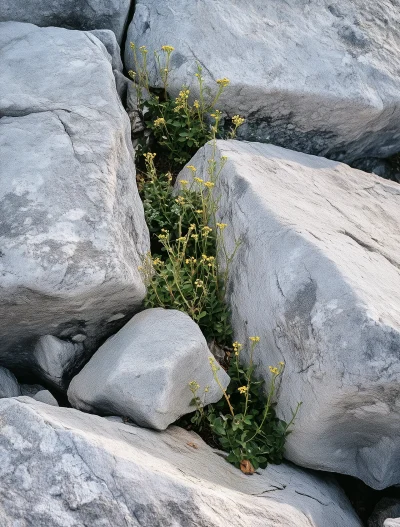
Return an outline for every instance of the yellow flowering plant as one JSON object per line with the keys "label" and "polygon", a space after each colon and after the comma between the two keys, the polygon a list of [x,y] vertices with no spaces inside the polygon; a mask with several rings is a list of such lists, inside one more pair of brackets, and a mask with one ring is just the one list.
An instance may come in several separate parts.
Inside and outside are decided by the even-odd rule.
{"label": "yellow flowering plant", "polygon": [[[171,171],[176,171],[192,157],[198,149],[214,136],[234,138],[238,128],[245,120],[237,115],[228,121],[232,124],[225,133],[222,115],[216,108],[220,98],[230,82],[226,77],[216,80],[214,90],[205,85],[205,80],[199,63],[195,75],[196,90],[192,90],[184,85],[176,97],[171,97],[168,90],[171,71],[171,63],[174,47],[167,45],[162,46],[161,50],[154,52],[158,81],[159,88],[149,86],[148,61],[148,50],[143,46],[137,49],[135,44],[131,43],[135,66],[135,71],[128,72],[136,86],[138,108],[147,127],[152,133],[154,141],[150,148],[168,156]],[[142,152],[146,150],[148,142],[141,144]],[[196,92],[197,98],[192,97],[192,91]]]}
{"label": "yellow flowering plant", "polygon": [[206,181],[198,177],[191,178],[197,168],[190,164],[186,168],[188,179],[183,178],[179,179],[179,191],[174,193],[170,175],[159,174],[154,163],[156,157],[153,152],[144,154],[147,176],[140,186],[147,223],[151,234],[153,257],[149,255],[142,266],[142,270],[148,289],[145,301],[146,307],[159,307],[180,309],[185,312],[198,323],[208,341],[214,341],[220,345],[231,345],[231,336],[230,313],[225,301],[226,285],[230,264],[240,243],[238,242],[231,254],[226,250],[222,234],[228,224],[216,222],[218,200],[213,191],[226,159],[217,159],[215,149],[208,165],[208,176]]}
{"label": "yellow flowering plant", "polygon": [[221,368],[214,359],[210,357],[210,363],[215,380],[220,387],[224,396],[217,404],[204,407],[200,386],[195,380],[190,383],[189,388],[193,394],[192,404],[196,407],[196,413],[190,418],[191,426],[205,438],[213,437],[215,443],[228,453],[227,460],[239,468],[246,467],[246,473],[251,474],[260,467],[265,468],[268,463],[280,463],[283,458],[285,442],[296,417],[300,404],[293,410],[291,420],[287,423],[277,417],[275,410],[276,402],[275,400],[278,382],[284,371],[284,363],[280,362],[275,368],[271,366],[269,370],[271,375],[268,390],[264,389],[264,382],[255,378],[254,351],[260,340],[259,336],[249,337],[249,348],[246,362],[247,366],[243,366],[241,358],[243,347],[240,343],[234,342],[232,346],[233,352],[229,354],[227,371],[231,379],[228,389],[224,389],[219,381],[218,372]]}

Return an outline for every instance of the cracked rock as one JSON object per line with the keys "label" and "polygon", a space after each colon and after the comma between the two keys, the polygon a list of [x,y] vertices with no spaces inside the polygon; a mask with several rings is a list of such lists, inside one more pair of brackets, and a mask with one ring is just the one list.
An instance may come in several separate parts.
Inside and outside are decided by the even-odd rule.
{"label": "cracked rock", "polygon": [[86,525],[97,527],[165,527],[169,526],[206,527],[267,527],[362,527],[344,494],[334,480],[287,464],[273,465],[251,477],[246,476],[224,460],[222,453],[214,451],[195,434],[173,427],[162,433],[107,420],[71,409],[48,406],[27,398],[0,400],[0,449],[2,461],[0,465],[0,524],[4,527],[23,525],[54,527],[79,527]]}
{"label": "cracked rock", "polygon": [[82,360],[86,360],[104,339],[120,328],[138,309],[145,295],[145,287],[138,268],[142,257],[149,249],[148,231],[135,181],[134,153],[130,141],[130,124],[117,93],[110,57],[103,44],[93,34],[52,27],[44,28],[16,22],[0,23],[0,160],[0,334],[0,364],[26,374],[35,365],[34,351],[40,337],[47,335],[82,342]]}
{"label": "cracked rock", "polygon": [[275,144],[296,150],[349,162],[365,157],[387,157],[400,151],[400,78],[399,74],[400,36],[400,11],[398,1],[370,2],[363,0],[290,0],[280,1],[250,0],[244,4],[235,0],[203,0],[197,3],[180,0],[137,0],[134,17],[129,27],[125,50],[125,64],[128,70],[135,68],[130,43],[148,46],[151,84],[161,86],[156,77],[153,53],[167,43],[175,48],[171,64],[173,72],[169,79],[169,91],[176,97],[183,84],[191,88],[193,97],[198,99],[198,84],[194,76],[200,63],[206,84],[216,88],[216,79],[227,77],[231,82],[217,106],[231,118],[238,113],[247,120],[239,130],[239,135],[245,139]]}
{"label": "cracked rock", "polygon": [[[217,141],[217,156],[228,157],[215,190],[215,195],[220,197],[217,221],[229,225],[223,232],[228,252],[233,250],[235,239],[242,241],[229,272],[228,296],[236,340],[245,343],[250,335],[258,335],[262,339],[255,352],[259,374],[269,381],[269,366],[284,360],[286,364],[279,391],[278,412],[287,422],[298,402],[303,402],[292,434],[287,438],[286,457],[301,466],[353,475],[377,490],[400,483],[400,367],[399,363],[400,343],[400,185],[351,168],[343,164],[270,145],[232,141]],[[197,176],[206,180],[211,146],[202,148],[189,163],[197,167]],[[184,168],[180,177],[191,178],[191,171]]]}
{"label": "cracked rock", "polygon": [[[212,356],[200,328],[188,315],[179,311],[156,308],[146,310],[133,317],[118,333],[106,341],[94,355],[88,363],[72,381],[68,390],[68,398],[73,407],[86,411],[108,415],[118,414],[130,418],[139,425],[162,430],[185,414],[195,411],[195,406],[191,405],[193,395],[189,388],[189,383],[194,380],[200,385],[199,396],[204,399],[204,404],[215,403],[222,397],[222,392],[214,379],[209,360]],[[226,388],[229,383],[229,377],[221,367],[218,373],[221,384]],[[209,391],[203,392],[207,386]]]}
{"label": "cracked rock", "polygon": [[69,29],[90,30],[106,29],[114,31],[117,41],[121,44],[131,5],[131,0],[96,0],[95,2],[86,0],[36,0],[32,2],[27,2],[23,0],[1,0],[0,7],[0,22],[13,21],[31,23],[40,26],[57,26]]}

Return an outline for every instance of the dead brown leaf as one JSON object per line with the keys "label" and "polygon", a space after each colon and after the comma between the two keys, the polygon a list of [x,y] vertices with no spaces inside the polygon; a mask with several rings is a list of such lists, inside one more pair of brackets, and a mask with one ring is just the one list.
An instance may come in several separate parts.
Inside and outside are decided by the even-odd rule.
{"label": "dead brown leaf", "polygon": [[241,471],[245,474],[250,475],[254,474],[255,470],[250,461],[246,460],[242,460],[240,463],[240,467]]}

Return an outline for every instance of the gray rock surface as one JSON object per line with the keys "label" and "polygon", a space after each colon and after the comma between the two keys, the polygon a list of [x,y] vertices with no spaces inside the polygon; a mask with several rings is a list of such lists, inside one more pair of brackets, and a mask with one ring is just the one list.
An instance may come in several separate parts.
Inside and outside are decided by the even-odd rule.
{"label": "gray rock surface", "polygon": [[79,527],[86,525],[97,527],[232,527],[362,527],[343,493],[333,481],[287,464],[271,466],[254,476],[246,476],[229,464],[195,435],[176,427],[161,433],[112,422],[71,409],[46,406],[27,398],[23,400],[9,399],[0,401],[1,430],[0,439],[0,524],[4,527],[23,525],[54,527]]}
{"label": "gray rock surface", "polygon": [[55,406],[59,406],[57,401],[50,391],[46,390],[39,390],[33,397],[34,400],[50,405]]}
{"label": "gray rock surface", "polygon": [[120,48],[113,32],[105,29],[93,30],[89,33],[91,33],[103,43],[109,55],[114,75],[117,91],[125,107],[127,102],[128,87],[131,82],[123,73],[123,66]]}
{"label": "gray rock surface", "polygon": [[22,394],[18,382],[12,372],[5,368],[0,366],[0,398],[16,397]]}
{"label": "gray rock surface", "polygon": [[86,353],[90,355],[107,336],[114,332],[139,308],[146,289],[138,270],[142,255],[149,250],[148,233],[135,181],[134,153],[130,141],[130,123],[117,94],[109,55],[102,43],[93,34],[57,28],[39,28],[27,23],[0,23],[0,160],[0,240],[1,248],[0,271],[0,364],[23,370],[32,366],[34,348],[39,337],[48,335],[83,343]]}
{"label": "gray rock surface", "polygon": [[215,86],[215,80],[227,76],[231,83],[219,105],[230,117],[239,113],[248,120],[239,132],[242,138],[276,144],[299,151],[326,156],[349,162],[362,157],[386,157],[400,150],[400,4],[399,0],[376,2],[361,0],[288,0],[284,2],[253,0],[243,3],[236,0],[205,0],[198,2],[183,0],[137,0],[133,22],[129,26],[125,55],[127,69],[134,68],[129,42],[147,46],[149,62],[153,64],[153,50],[158,50],[165,44],[175,46],[170,83],[171,94],[176,95],[183,83],[195,87],[196,62],[201,63],[207,84]]}
{"label": "gray rock surface", "polygon": [[46,390],[46,388],[41,385],[37,384],[20,384],[21,394],[22,396],[26,396],[33,397],[40,391]]}
{"label": "gray rock surface", "polygon": [[400,527],[400,518],[395,518],[391,519],[388,519],[384,521],[383,527]]}
{"label": "gray rock surface", "polygon": [[0,22],[13,21],[31,23],[40,26],[58,26],[70,29],[88,30],[97,29],[108,29],[113,31],[119,43],[121,43],[128,17],[131,4],[131,0],[31,0],[27,2],[22,0],[0,0]]}
{"label": "gray rock surface", "polygon": [[79,342],[78,343],[62,340],[50,335],[46,335],[39,338],[34,350],[34,358],[37,374],[58,389],[65,391],[73,374],[77,372],[83,364],[82,360],[84,356],[84,344]]}
{"label": "gray rock surface", "polygon": [[368,520],[368,527],[386,527],[385,520],[400,517],[400,499],[396,498],[385,497],[380,500],[377,504],[372,514]]}
{"label": "gray rock surface", "polygon": [[[222,393],[214,379],[209,360],[212,356],[200,328],[188,315],[179,311],[157,308],[146,310],[136,315],[115,335],[106,341],[69,385],[68,398],[73,407],[86,411],[108,415],[116,414],[129,417],[139,425],[162,430],[183,415],[194,411],[195,407],[189,404],[193,397],[188,385],[193,379],[200,385],[199,396],[204,397],[204,404],[216,402],[222,397]],[[221,368],[218,373],[221,383],[225,388],[229,383],[229,377]],[[208,385],[209,391],[203,393]]]}
{"label": "gray rock surface", "polygon": [[[221,140],[217,146],[217,156],[225,154],[228,158],[215,191],[220,201],[217,221],[229,224],[223,231],[228,252],[234,248],[234,237],[242,242],[231,268],[228,291],[236,340],[244,342],[253,334],[262,337],[256,353],[260,371],[268,381],[268,366],[285,360],[286,367],[280,388],[278,411],[287,421],[298,401],[303,402],[293,433],[288,438],[286,457],[302,466],[353,475],[377,489],[400,483],[400,258],[400,186],[371,174],[367,174],[336,162],[264,144]],[[211,146],[199,150],[190,163],[197,167],[197,175],[206,180]],[[184,169],[182,175],[189,180],[190,170]]]}

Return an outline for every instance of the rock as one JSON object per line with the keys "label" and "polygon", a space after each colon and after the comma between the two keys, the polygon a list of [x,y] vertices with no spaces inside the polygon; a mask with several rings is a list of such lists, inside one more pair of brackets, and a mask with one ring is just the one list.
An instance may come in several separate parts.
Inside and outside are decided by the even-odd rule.
{"label": "rock", "polygon": [[[270,145],[232,141],[217,141],[217,157],[228,156],[214,194],[220,198],[217,221],[229,225],[223,232],[228,253],[234,246],[234,237],[242,242],[229,271],[228,298],[236,340],[245,343],[252,334],[262,337],[255,356],[260,372],[268,382],[268,366],[284,361],[286,365],[279,392],[278,414],[288,421],[298,402],[303,402],[293,433],[288,437],[286,457],[301,466],[353,475],[377,490],[400,483],[400,364],[400,254],[400,188],[398,184],[326,159],[302,154]],[[199,151],[190,163],[196,167],[198,177],[206,179],[211,145]],[[191,170],[184,169],[182,175],[189,180]]]}
{"label": "rock", "polygon": [[41,390],[36,393],[33,397],[36,401],[44,403],[50,405],[55,406],[59,406],[57,401],[50,391],[46,390]]}
{"label": "rock", "polygon": [[246,476],[225,461],[221,454],[208,447],[198,436],[175,427],[161,433],[109,421],[100,417],[83,414],[75,410],[44,405],[27,398],[0,400],[2,427],[0,438],[1,465],[0,507],[0,524],[5,527],[19,524],[78,527],[82,525],[124,527],[165,527],[169,526],[206,527],[226,527],[234,525],[244,527],[362,527],[344,494],[334,481],[286,464],[271,466],[254,476]]}
{"label": "rock", "polygon": [[353,167],[367,172],[371,172],[376,174],[383,178],[392,180],[400,183],[400,155],[396,155],[386,159],[372,158],[365,158],[352,163]]}
{"label": "rock", "polygon": [[[179,311],[156,308],[146,310],[133,317],[120,331],[106,342],[72,381],[68,390],[68,399],[73,407],[86,411],[108,415],[117,414],[129,417],[139,425],[162,430],[182,416],[195,410],[195,406],[190,404],[193,397],[188,383],[194,380],[200,385],[199,395],[204,397],[204,404],[217,402],[223,395],[214,379],[209,360],[212,356],[208,349],[206,341],[199,327],[189,316]],[[221,369],[218,373],[221,383],[225,388],[229,383],[229,376]],[[209,386],[209,391],[204,393],[205,386]]]}
{"label": "rock", "polygon": [[400,527],[400,518],[395,518],[391,519],[388,519],[384,521],[383,527]]}
{"label": "rock", "polygon": [[5,368],[0,366],[0,398],[4,398],[15,397],[21,395],[21,391],[18,382],[13,374],[9,370]]}
{"label": "rock", "polygon": [[1,252],[0,265],[0,363],[15,370],[28,370],[34,365],[33,354],[39,337],[47,335],[83,343],[86,359],[108,336],[119,329],[138,309],[145,294],[145,286],[138,270],[142,257],[149,249],[148,233],[135,181],[134,153],[130,141],[130,123],[117,94],[108,52],[93,34],[57,28],[41,28],[28,24],[11,22],[0,24],[0,116],[0,225]]}
{"label": "rock", "polygon": [[33,397],[39,392],[45,390],[46,390],[46,388],[38,384],[20,384],[21,394],[22,396],[26,396]]}
{"label": "rock", "polygon": [[123,73],[123,64],[122,62],[120,48],[113,32],[109,30],[101,29],[103,30],[92,30],[91,33],[103,43],[109,55],[115,79],[117,91],[121,99],[122,103],[126,106],[127,102],[128,87],[131,82]]}
{"label": "rock", "polygon": [[[396,518],[400,516],[400,499],[394,498],[385,497],[380,500],[377,504],[371,516],[368,521],[368,527],[386,527],[386,520],[390,518]],[[397,527],[395,523],[393,527]]]}
{"label": "rock", "polygon": [[82,360],[84,356],[83,349],[83,343],[75,343],[58,339],[50,335],[46,335],[39,338],[34,350],[34,357],[38,375],[59,390],[65,391],[74,372],[77,372],[83,365]]}
{"label": "rock", "polygon": [[31,23],[40,26],[57,26],[69,29],[89,30],[94,29],[108,29],[113,31],[119,43],[121,43],[127,22],[131,4],[131,0],[110,0],[93,2],[86,0],[37,0],[32,3],[19,0],[1,0],[0,9],[0,22],[13,21]]}
{"label": "rock", "polygon": [[296,150],[350,162],[361,157],[386,157],[400,151],[400,79],[398,74],[400,49],[400,12],[398,2],[374,2],[339,0],[267,2],[263,0],[251,0],[245,4],[236,0],[191,2],[184,0],[137,0],[134,18],[129,27],[125,53],[126,69],[134,69],[132,53],[129,46],[131,40],[138,46],[147,45],[152,85],[156,84],[153,53],[166,43],[175,47],[171,65],[173,72],[169,80],[170,93],[175,97],[183,84],[191,86],[193,96],[198,95],[195,74],[199,62],[207,85],[216,86],[215,80],[227,76],[231,82],[219,104],[229,117],[239,113],[248,120],[240,130],[241,138],[275,144]]}

